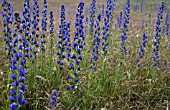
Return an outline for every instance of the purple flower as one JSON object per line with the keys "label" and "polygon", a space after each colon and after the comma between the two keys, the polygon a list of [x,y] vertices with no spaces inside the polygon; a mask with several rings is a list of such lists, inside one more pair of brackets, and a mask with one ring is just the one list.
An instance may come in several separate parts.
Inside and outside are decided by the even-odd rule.
{"label": "purple flower", "polygon": [[154,39],[154,46],[153,51],[154,49],[154,54],[153,59],[155,63],[154,62],[154,67],[157,67],[159,64],[159,56],[160,44],[161,30],[161,23],[163,19],[164,15],[163,17],[164,13],[163,14],[165,6],[164,2],[163,1],[161,5],[158,9],[158,12],[156,24],[156,33],[154,37],[155,41]]}
{"label": "purple flower", "polygon": [[52,90],[52,92],[50,96],[51,101],[50,106],[50,108],[52,108],[58,104],[58,99],[59,101],[58,96],[58,91],[56,90]]}

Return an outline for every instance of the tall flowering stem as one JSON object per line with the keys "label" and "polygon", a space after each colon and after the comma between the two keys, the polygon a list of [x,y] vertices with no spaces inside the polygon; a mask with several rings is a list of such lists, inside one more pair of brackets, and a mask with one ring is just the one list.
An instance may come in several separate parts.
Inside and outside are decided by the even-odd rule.
{"label": "tall flowering stem", "polygon": [[67,56],[67,61],[70,61],[71,51],[71,45],[70,32],[70,23],[66,22],[65,25],[65,34],[66,38],[64,39],[66,39],[64,43],[66,47],[66,55],[67,53],[66,58]]}
{"label": "tall flowering stem", "polygon": [[44,66],[45,60],[44,62],[45,55],[45,51],[46,47],[45,42],[46,44],[47,29],[47,23],[48,17],[47,19],[48,13],[48,5],[47,0],[44,0],[42,14],[41,29],[42,27],[41,41],[40,47],[42,55],[41,57],[43,58],[41,58],[42,62],[41,60],[42,65],[42,69]]}
{"label": "tall flowering stem", "polygon": [[101,41],[100,37],[101,33],[101,28],[100,23],[102,20],[102,16],[103,15],[99,14],[96,20],[94,27],[94,33],[92,43],[92,48],[90,61],[91,63],[90,67],[91,71],[92,72],[88,74],[88,80],[89,78],[88,87],[88,92],[90,92],[90,89],[93,82],[92,82],[95,75],[94,73],[97,69],[97,62],[99,58],[100,47]]}
{"label": "tall flowering stem", "polygon": [[159,63],[160,65],[160,59],[159,61],[160,55],[159,56],[160,52],[159,54],[160,46],[160,44],[161,30],[162,29],[161,24],[163,21],[164,15],[163,17],[164,13],[165,5],[163,1],[161,5],[158,9],[158,12],[156,24],[156,33],[154,37],[154,45],[153,43],[154,49],[153,47],[154,53],[153,59],[154,61],[154,67],[158,67]]}
{"label": "tall flowering stem", "polygon": [[30,2],[29,0],[25,0],[24,4],[24,8],[22,12],[23,19],[21,20],[21,24],[20,33],[23,34],[23,38],[22,41],[23,39],[23,44],[19,46],[21,47],[19,48],[23,48],[23,61],[25,58],[25,62],[27,57],[28,58],[31,56],[29,52],[31,51],[31,48],[29,43],[30,39],[30,31],[31,25],[30,10]]}
{"label": "tall flowering stem", "polygon": [[38,51],[37,48],[39,47],[38,40],[37,40],[39,36],[38,32],[39,30],[38,23],[39,25],[39,9],[38,0],[34,0],[32,8],[32,18],[33,16],[32,21],[32,34],[31,38],[33,51],[33,57],[32,64],[33,62],[34,66],[33,65],[34,71],[36,66],[35,65]]}
{"label": "tall flowering stem", "polygon": [[92,56],[90,59],[90,60],[92,64],[91,63],[90,68],[94,70],[95,72],[97,70],[96,65],[98,64],[96,64],[99,57],[99,51],[101,40],[100,41],[101,30],[100,23],[102,19],[102,15],[100,13],[99,16],[98,15],[94,28],[95,26],[95,29],[93,38],[92,45],[93,45],[91,54]]}
{"label": "tall flowering stem", "polygon": [[57,62],[60,66],[60,70],[62,70],[63,69],[64,61],[63,61],[66,56],[64,52],[65,52],[65,45],[66,47],[65,43],[64,43],[67,38],[66,34],[66,30],[64,30],[68,28],[66,28],[65,17],[65,7],[66,6],[62,5],[60,11],[61,9],[60,20],[59,31],[58,40],[59,38],[57,46],[58,48],[57,54],[58,56]]}
{"label": "tall flowering stem", "polygon": [[3,0],[2,5],[3,9],[2,12],[2,16],[3,30],[4,36],[5,36],[3,40],[5,41],[7,46],[6,45],[5,50],[7,50],[7,56],[10,60],[11,56],[12,53],[11,52],[12,50],[11,49],[12,35],[11,37],[12,32],[11,27],[13,20],[12,22],[13,18],[12,20],[13,16],[13,10],[12,12],[13,8],[12,5],[5,0]]}
{"label": "tall flowering stem", "polygon": [[27,104],[27,102],[24,98],[24,92],[26,89],[26,85],[24,84],[25,78],[27,72],[24,67],[25,67],[26,62],[24,58],[23,60],[23,51],[21,47],[22,45],[23,40],[23,36],[20,36],[19,33],[21,21],[20,20],[20,15],[17,13],[15,13],[15,17],[14,30],[13,34],[14,38],[12,45],[13,54],[11,59],[12,67],[11,65],[12,73],[10,77],[12,81],[12,83],[11,85],[9,99],[12,103],[10,106],[10,110],[17,110],[23,105]]}
{"label": "tall flowering stem", "polygon": [[123,13],[121,11],[118,18],[117,17],[117,21],[116,28],[122,29],[121,28],[123,21]]}
{"label": "tall flowering stem", "polygon": [[140,45],[140,52],[139,50],[137,60],[138,64],[137,64],[139,68],[141,66],[141,62],[140,64],[142,58],[144,55],[146,45],[148,41],[148,37],[146,33],[143,34],[142,43]]}
{"label": "tall flowering stem", "polygon": [[80,63],[83,59],[82,54],[82,49],[84,48],[85,44],[84,39],[85,41],[85,33],[83,20],[84,18],[83,12],[84,8],[84,2],[81,1],[78,6],[76,14],[76,19],[75,26],[76,30],[74,34],[75,34],[73,40],[74,40],[72,44],[72,50],[70,58],[71,58],[70,64],[70,68],[71,72],[69,76],[71,76],[70,79],[73,79],[68,83],[72,83],[66,87],[68,88],[66,89],[74,89],[77,84],[78,86],[78,82],[80,82],[79,76],[78,74],[81,69],[80,67]]}
{"label": "tall flowering stem", "polygon": [[50,25],[49,23],[50,33],[50,66],[52,66],[53,58],[53,46],[54,42],[53,44],[54,34],[54,16],[52,11],[50,11],[50,16],[49,14],[50,20]]}
{"label": "tall flowering stem", "polygon": [[89,21],[90,28],[89,29],[91,30],[89,30],[91,37],[94,35],[94,24],[95,20],[96,8],[96,0],[92,0],[92,2],[90,6],[90,23]]}
{"label": "tall flowering stem", "polygon": [[[113,14],[116,2],[114,1],[116,0],[107,0],[106,8],[105,11],[105,15],[106,13],[104,20],[104,24],[102,28],[102,37],[101,42],[102,46],[103,62],[103,66],[102,64],[103,70],[101,71],[103,71],[102,75],[102,79],[103,81],[107,78],[108,74],[106,67],[107,63],[107,57],[109,42],[110,44],[111,29],[113,22]],[[106,71],[106,75],[105,73]]]}
{"label": "tall flowering stem", "polygon": [[169,30],[170,26],[170,17],[169,10],[166,15],[166,19],[165,23],[166,29],[166,35],[168,36],[170,34]]}
{"label": "tall flowering stem", "polygon": [[113,13],[116,1],[115,3],[115,0],[107,0],[107,4],[106,8],[105,12],[106,10],[106,17],[104,19],[104,23],[102,35],[103,35],[102,38],[103,53],[106,58],[107,51],[108,53],[107,47],[108,49],[109,39],[111,34],[110,33],[112,24],[113,20],[112,22],[113,17]]}
{"label": "tall flowering stem", "polygon": [[127,37],[128,25],[129,25],[130,15],[129,16],[130,12],[130,0],[127,0],[126,5],[124,9],[124,11],[123,15],[124,19],[123,23],[122,34],[120,38],[121,38],[121,50],[120,51],[122,55],[121,56],[123,60],[126,56],[127,54],[127,49],[125,45]]}

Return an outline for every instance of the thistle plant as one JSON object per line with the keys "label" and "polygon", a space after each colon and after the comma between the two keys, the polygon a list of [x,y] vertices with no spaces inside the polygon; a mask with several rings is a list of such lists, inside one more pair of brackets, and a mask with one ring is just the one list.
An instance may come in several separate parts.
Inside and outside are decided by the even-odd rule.
{"label": "thistle plant", "polygon": [[154,49],[153,47],[154,53],[153,59],[154,63],[154,67],[158,67],[159,63],[160,65],[160,59],[159,61],[160,57],[160,52],[159,54],[160,48],[160,44],[161,30],[162,29],[161,24],[163,21],[164,15],[163,17],[164,12],[163,14],[165,6],[164,2],[163,1],[161,5],[158,9],[158,12],[156,24],[156,33],[154,37],[154,45],[153,43]]}

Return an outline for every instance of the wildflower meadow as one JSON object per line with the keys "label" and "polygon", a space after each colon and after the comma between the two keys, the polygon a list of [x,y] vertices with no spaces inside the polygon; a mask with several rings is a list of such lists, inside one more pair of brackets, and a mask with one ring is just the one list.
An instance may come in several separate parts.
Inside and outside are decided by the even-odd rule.
{"label": "wildflower meadow", "polygon": [[1,11],[0,34],[0,110],[169,110],[170,108],[170,19],[170,0],[1,0],[0,13]]}

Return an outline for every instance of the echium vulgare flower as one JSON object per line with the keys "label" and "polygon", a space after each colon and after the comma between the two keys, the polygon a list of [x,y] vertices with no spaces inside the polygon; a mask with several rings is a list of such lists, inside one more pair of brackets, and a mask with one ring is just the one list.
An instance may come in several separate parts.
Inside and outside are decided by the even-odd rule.
{"label": "echium vulgare flower", "polygon": [[104,55],[106,55],[108,51],[107,48],[108,48],[110,33],[111,27],[112,25],[113,13],[116,1],[115,3],[115,0],[107,0],[107,4],[106,8],[105,12],[106,10],[106,17],[104,19],[104,24],[102,34],[102,40],[103,38],[102,43]]}
{"label": "echium vulgare flower", "polygon": [[92,0],[92,2],[90,6],[90,23],[89,24],[90,28],[89,29],[91,30],[89,30],[91,37],[94,35],[94,24],[95,20],[96,8],[96,0]]}
{"label": "echium vulgare flower", "polygon": [[121,37],[120,37],[122,42],[121,43],[121,51],[120,49],[121,54],[125,57],[127,54],[127,49],[125,45],[125,44],[127,37],[126,33],[128,30],[128,28],[130,17],[129,13],[130,15],[130,0],[127,0],[126,5],[124,9],[123,18],[124,16],[123,20],[124,18],[123,24],[122,33]]}
{"label": "echium vulgare flower", "polygon": [[62,5],[60,11],[61,9],[60,19],[59,30],[58,41],[57,48],[58,46],[57,56],[58,54],[57,62],[60,66],[61,71],[63,69],[64,61],[63,61],[66,56],[64,52],[65,52],[65,43],[64,43],[67,38],[65,37],[67,37],[65,33],[66,29],[65,31],[66,27],[65,29],[66,26],[65,21],[65,7],[66,6]]}
{"label": "echium vulgare flower", "polygon": [[158,9],[158,12],[156,24],[156,33],[154,37],[154,45],[153,43],[154,49],[153,47],[154,53],[153,59],[154,61],[154,67],[157,67],[159,64],[160,63],[159,59],[160,55],[159,57],[160,44],[161,30],[162,29],[161,24],[163,21],[164,15],[163,17],[164,12],[163,14],[165,6],[164,2],[163,1],[161,5]]}
{"label": "echium vulgare flower", "polygon": [[145,52],[145,48],[148,40],[147,41],[148,37],[146,33],[144,33],[143,36],[142,41],[140,45],[140,52],[139,50],[137,59],[138,65],[139,68],[141,66],[140,61],[143,56],[144,52]]}
{"label": "echium vulgare flower", "polygon": [[166,35],[169,35],[170,31],[169,33],[170,23],[170,17],[169,10],[166,15],[166,19],[165,23],[166,29]]}
{"label": "echium vulgare flower", "polygon": [[25,27],[26,30],[23,31],[25,32],[27,41],[30,42],[31,40],[31,35],[30,31],[32,22],[31,21],[31,9],[30,0],[25,0],[24,3],[24,8],[22,12],[23,18],[22,23],[26,25],[25,26],[23,24],[23,27]]}
{"label": "echium vulgare flower", "polygon": [[3,8],[2,13],[2,18],[3,30],[2,28],[5,37],[4,38],[3,40],[6,42],[6,46],[4,47],[6,51],[7,49],[7,56],[10,60],[11,56],[11,53],[12,55],[11,50],[11,44],[12,38],[11,34],[12,34],[11,26],[13,21],[12,20],[13,13],[12,9],[13,9],[12,5],[5,0],[3,0],[2,5]]}
{"label": "echium vulgare flower", "polygon": [[71,45],[70,32],[70,23],[66,22],[65,25],[65,33],[66,39],[64,43],[66,47],[65,49],[67,50],[65,50],[67,55],[66,54],[67,61],[71,61],[70,60],[71,53],[70,55],[71,51]]}
{"label": "echium vulgare flower", "polygon": [[84,17],[83,13],[84,7],[84,2],[81,1],[78,6],[76,14],[76,18],[75,25],[76,31],[73,33],[75,34],[73,40],[72,46],[72,50],[70,58],[71,58],[70,65],[71,72],[70,73],[71,78],[69,79],[72,79],[70,83],[71,86],[68,86],[67,89],[72,89],[70,88],[74,89],[76,85],[80,81],[79,78],[78,74],[81,69],[80,66],[80,62],[81,62],[83,58],[82,54],[82,50],[84,47],[86,43],[84,42],[85,38],[84,26],[83,21]]}
{"label": "echium vulgare flower", "polygon": [[53,53],[53,46],[54,32],[54,16],[52,11],[50,11],[49,18],[50,16],[50,21],[49,25],[50,31],[50,65],[52,65]]}
{"label": "echium vulgare flower", "polygon": [[133,7],[133,11],[136,12],[138,9],[138,5],[134,5]]}
{"label": "echium vulgare flower", "polygon": [[22,24],[20,29],[20,33],[24,35],[22,36],[24,36],[22,40],[23,40],[22,45],[20,45],[20,49],[24,48],[23,49],[23,58],[28,57],[26,58],[30,57],[30,54],[29,53],[31,49],[29,44],[30,38],[30,30],[31,26],[30,11],[30,1],[29,0],[25,0],[24,4],[24,8],[22,12],[23,19],[22,17],[21,21],[21,25]]}
{"label": "echium vulgare flower", "polygon": [[47,0],[44,0],[42,14],[42,18],[41,25],[42,31],[41,38],[40,47],[42,54],[42,67],[44,66],[44,62],[45,52],[46,45],[45,47],[47,32],[47,23],[48,17],[47,19],[48,13],[48,5]]}
{"label": "echium vulgare flower", "polygon": [[39,31],[38,23],[39,25],[39,9],[38,0],[34,0],[32,8],[32,18],[33,16],[32,21],[32,38],[31,38],[33,49],[33,59],[32,63],[34,63],[36,58],[37,58],[37,54],[38,50],[37,52],[37,47],[39,47],[38,40],[36,39],[40,36],[39,35],[37,32]]}
{"label": "echium vulgare flower", "polygon": [[122,25],[123,21],[123,17],[122,19],[123,15],[123,14],[124,13],[120,12],[119,17],[117,19],[117,26],[116,27],[120,29]]}
{"label": "echium vulgare flower", "polygon": [[59,103],[58,92],[57,90],[52,90],[52,92],[50,96],[51,101],[50,105],[50,109],[51,109],[57,105]]}
{"label": "echium vulgare flower", "polygon": [[146,21],[142,20],[142,27],[144,30],[145,26],[145,22]]}
{"label": "echium vulgare flower", "polygon": [[142,0],[140,4],[140,10],[142,14],[143,10],[144,0]]}
{"label": "echium vulgare flower", "polygon": [[92,64],[91,63],[90,68],[95,70],[96,72],[97,68],[96,67],[97,63],[96,63],[99,57],[99,50],[101,41],[100,40],[101,31],[99,30],[101,30],[100,23],[102,19],[102,15],[100,13],[97,18],[96,22],[94,26],[95,28],[95,30],[92,43],[93,45],[91,54],[92,56],[90,59],[90,60]]}
{"label": "echium vulgare flower", "polygon": [[168,67],[168,63],[167,60],[164,60],[164,69]]}
{"label": "echium vulgare flower", "polygon": [[10,76],[10,77],[12,81],[12,83],[10,89],[10,94],[8,99],[10,100],[12,104],[10,106],[10,110],[15,110],[21,107],[21,105],[23,105],[27,104],[27,101],[25,100],[23,94],[24,96],[24,91],[26,90],[26,86],[24,82],[26,78],[25,77],[27,72],[24,67],[25,67],[25,63],[26,63],[25,59],[23,59],[23,52],[21,47],[20,49],[20,44],[22,44],[23,38],[23,37],[18,35],[20,28],[21,21],[20,20],[20,15],[17,13],[15,13],[15,18],[14,29],[13,36],[14,34],[14,39],[12,43],[13,50],[13,54],[11,60],[11,65],[12,63],[11,67],[12,73]]}

